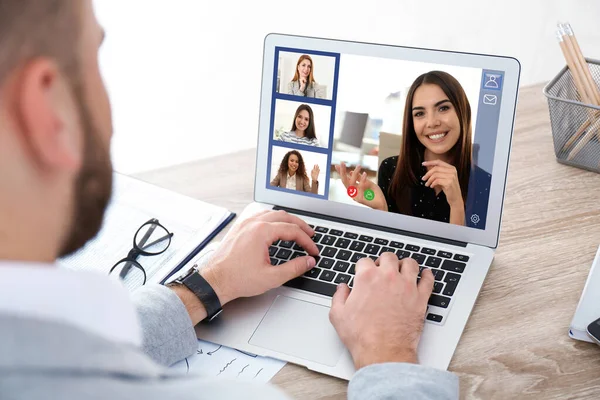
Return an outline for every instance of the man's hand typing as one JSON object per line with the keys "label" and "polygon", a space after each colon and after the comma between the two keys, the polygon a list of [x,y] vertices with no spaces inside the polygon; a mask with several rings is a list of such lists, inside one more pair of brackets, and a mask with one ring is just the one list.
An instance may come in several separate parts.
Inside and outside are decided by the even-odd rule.
{"label": "man's hand typing", "polygon": [[[223,305],[237,298],[256,296],[281,285],[289,280],[301,275],[315,266],[315,260],[312,256],[318,256],[318,248],[311,238],[315,234],[309,225],[297,217],[283,211],[266,211],[249,218],[236,226],[218,248],[207,266],[199,272],[213,288]],[[277,240],[286,240],[295,242],[307,251],[309,255],[297,258],[275,266],[270,264],[269,246]],[[206,317],[206,313],[198,299],[186,287],[175,287],[174,289],[188,309],[194,325]]]}

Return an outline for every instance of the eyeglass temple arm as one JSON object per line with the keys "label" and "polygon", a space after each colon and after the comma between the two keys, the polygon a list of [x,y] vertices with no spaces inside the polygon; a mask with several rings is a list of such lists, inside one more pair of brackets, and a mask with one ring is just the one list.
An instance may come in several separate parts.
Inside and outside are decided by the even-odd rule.
{"label": "eyeglass temple arm", "polygon": [[[144,235],[142,239],[140,241],[140,247],[145,245],[146,242],[154,231],[156,227],[156,225],[151,225]],[[128,273],[131,268],[132,264],[131,262],[127,262],[121,271],[119,275],[121,279],[124,279],[125,277]],[[149,244],[151,245],[145,246],[148,247],[153,244]]]}
{"label": "eyeglass temple arm", "polygon": [[156,228],[157,225],[150,225],[149,229],[146,232],[143,237],[140,241],[140,247],[144,246],[146,242],[150,237]]}
{"label": "eyeglass temple arm", "polygon": [[[140,247],[143,246],[142,248],[143,250],[168,238],[173,236],[173,232],[166,235],[147,245],[144,245],[154,231],[157,225],[151,225],[144,235],[140,242]],[[119,276],[123,279],[127,274],[132,266],[132,262],[127,262],[124,267],[120,272]],[[143,271],[145,276],[145,271],[141,270]]]}
{"label": "eyeglass temple arm", "polygon": [[[142,247],[142,250],[144,250],[150,247],[167,239],[173,236],[173,233],[170,233],[166,235]],[[142,240],[144,241],[140,244],[144,245],[144,242],[146,241]]]}

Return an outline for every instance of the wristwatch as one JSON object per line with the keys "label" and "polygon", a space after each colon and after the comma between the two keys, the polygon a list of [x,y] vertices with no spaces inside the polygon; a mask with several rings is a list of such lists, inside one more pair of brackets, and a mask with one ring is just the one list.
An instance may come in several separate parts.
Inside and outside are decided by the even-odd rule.
{"label": "wristwatch", "polygon": [[211,286],[200,274],[195,265],[183,275],[171,283],[181,284],[187,287],[190,291],[196,295],[207,311],[207,321],[210,322],[222,312],[222,307],[217,295]]}

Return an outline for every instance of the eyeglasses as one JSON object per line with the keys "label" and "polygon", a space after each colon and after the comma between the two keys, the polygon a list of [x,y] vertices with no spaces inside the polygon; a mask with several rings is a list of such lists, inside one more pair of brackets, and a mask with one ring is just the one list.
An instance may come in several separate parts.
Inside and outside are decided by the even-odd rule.
{"label": "eyeglasses", "polygon": [[140,255],[149,256],[159,255],[167,250],[171,243],[171,239],[174,234],[168,231],[164,226],[159,223],[158,219],[152,218],[146,222],[139,228],[134,236],[133,247],[126,257],[116,263],[111,269],[109,274],[117,276],[123,280],[127,277],[135,286],[140,286],[145,284],[147,278],[146,271],[137,260]]}

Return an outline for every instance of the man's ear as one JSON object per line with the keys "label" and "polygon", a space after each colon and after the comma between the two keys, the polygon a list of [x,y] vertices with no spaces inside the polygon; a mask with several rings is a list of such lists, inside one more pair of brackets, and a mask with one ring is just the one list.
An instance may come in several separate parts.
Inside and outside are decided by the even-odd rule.
{"label": "man's ear", "polygon": [[48,59],[38,59],[30,62],[22,69],[14,94],[16,96],[14,104],[24,138],[37,162],[45,168],[78,169],[82,162],[83,145],[78,113],[78,109],[66,79],[61,73],[56,63]]}

